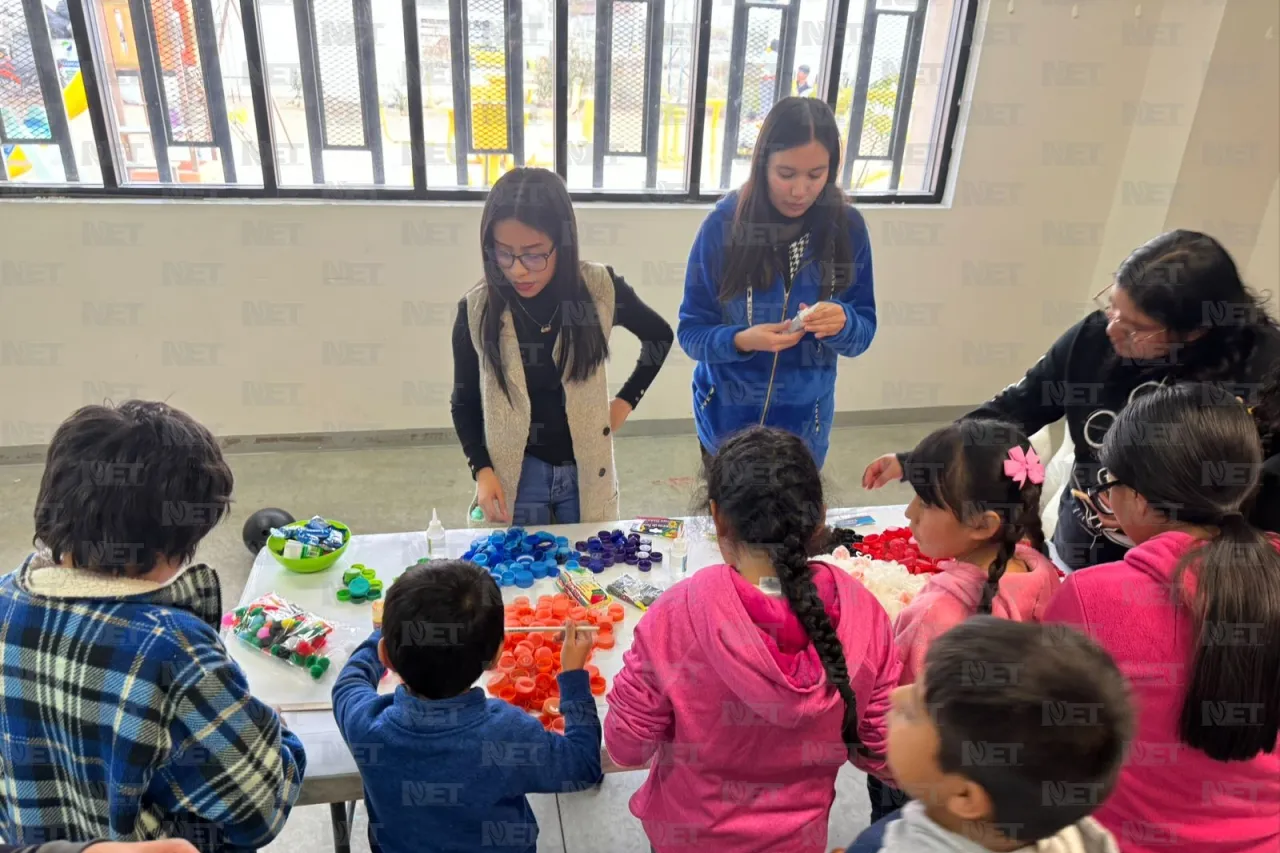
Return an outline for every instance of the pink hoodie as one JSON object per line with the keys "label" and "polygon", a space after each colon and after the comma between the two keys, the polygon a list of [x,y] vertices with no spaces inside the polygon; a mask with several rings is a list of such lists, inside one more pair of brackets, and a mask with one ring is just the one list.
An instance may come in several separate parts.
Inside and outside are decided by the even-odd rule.
{"label": "pink hoodie", "polygon": [[[828,818],[837,771],[848,759],[841,735],[844,704],[836,690],[828,685],[816,652],[784,600],[770,599],[724,564],[701,570],[667,590],[636,625],[633,641],[609,694],[603,734],[610,757],[622,766],[640,766],[653,759],[649,776],[630,804],[656,850],[730,850],[740,853],[808,853],[826,850]],[[866,748],[880,758],[854,762],[865,771],[885,776],[886,715],[900,669],[887,613],[864,587],[838,568],[814,562],[815,583],[844,650],[857,703],[859,737]]]}
{"label": "pink hoodie", "polygon": [[1266,752],[1249,761],[1219,762],[1179,741],[1178,725],[1197,633],[1190,609],[1171,603],[1171,582],[1179,559],[1198,541],[1183,532],[1167,532],[1128,550],[1123,561],[1088,568],[1070,575],[1046,611],[1044,620],[1074,624],[1092,636],[1115,658],[1131,684],[1138,714],[1138,729],[1116,789],[1093,817],[1113,832],[1123,853],[1275,853],[1280,850],[1280,751]]}
{"label": "pink hoodie", "polygon": [[[940,570],[899,614],[895,623],[895,642],[903,661],[902,684],[914,683],[922,670],[926,653],[933,640],[976,613],[987,577],[987,570],[969,563],[949,560],[940,564]],[[1002,576],[992,610],[994,616],[1014,621],[1040,621],[1046,605],[1061,583],[1057,569],[1050,560],[1028,545],[1018,545],[1014,555],[1028,567],[1028,572],[1007,572]]]}

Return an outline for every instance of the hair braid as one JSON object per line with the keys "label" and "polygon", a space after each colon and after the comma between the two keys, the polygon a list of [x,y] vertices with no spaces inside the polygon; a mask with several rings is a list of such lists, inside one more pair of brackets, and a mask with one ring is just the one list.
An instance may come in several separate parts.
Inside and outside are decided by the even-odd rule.
{"label": "hair braid", "polygon": [[810,572],[806,547],[801,537],[793,532],[788,534],[774,554],[774,564],[783,592],[818,654],[829,684],[836,688],[845,705],[842,727],[842,738],[851,756],[856,752],[864,751],[857,729],[858,714],[856,697],[852,689],[847,663],[841,643],[826,611]]}

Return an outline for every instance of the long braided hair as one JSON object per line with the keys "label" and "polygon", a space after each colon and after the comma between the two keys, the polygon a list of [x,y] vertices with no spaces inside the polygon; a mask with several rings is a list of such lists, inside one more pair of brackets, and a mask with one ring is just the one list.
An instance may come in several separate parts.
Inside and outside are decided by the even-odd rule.
{"label": "long braided hair", "polygon": [[788,604],[803,626],[821,661],[828,683],[837,690],[844,702],[842,738],[851,755],[865,751],[857,732],[857,703],[842,645],[818,593],[809,568],[809,548],[825,532],[825,508],[820,471],[801,439],[789,433],[772,428],[754,427],[730,437],[709,462],[705,471],[707,506],[713,505],[718,520],[728,527],[733,543],[769,554]]}
{"label": "long braided hair", "polygon": [[1016,546],[1025,538],[1044,555],[1046,547],[1039,507],[1042,487],[1027,480],[1022,486],[1004,472],[1004,463],[1013,447],[1029,452],[1031,444],[1019,427],[1001,421],[985,419],[965,419],[930,433],[906,458],[903,468],[917,495],[927,506],[947,509],[962,522],[972,522],[993,511],[1000,517],[1000,527],[991,539],[999,548],[990,565],[977,612],[989,615],[1008,563],[1014,558]]}

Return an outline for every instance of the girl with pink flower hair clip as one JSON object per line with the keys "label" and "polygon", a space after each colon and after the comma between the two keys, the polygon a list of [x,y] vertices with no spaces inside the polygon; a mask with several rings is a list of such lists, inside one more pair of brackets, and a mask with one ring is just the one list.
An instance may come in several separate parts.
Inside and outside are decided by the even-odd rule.
{"label": "girl with pink flower hair clip", "polygon": [[[895,619],[895,643],[904,665],[901,684],[911,684],[922,671],[925,656],[932,641],[975,614],[987,614],[1015,621],[1038,621],[1060,582],[1060,573],[1047,556],[1039,510],[1045,467],[1022,430],[1007,422],[985,419],[966,419],[934,431],[903,458],[903,470],[916,494],[905,512],[921,554],[938,561],[938,571]],[[874,819],[902,803],[902,795],[878,782],[870,782]]]}

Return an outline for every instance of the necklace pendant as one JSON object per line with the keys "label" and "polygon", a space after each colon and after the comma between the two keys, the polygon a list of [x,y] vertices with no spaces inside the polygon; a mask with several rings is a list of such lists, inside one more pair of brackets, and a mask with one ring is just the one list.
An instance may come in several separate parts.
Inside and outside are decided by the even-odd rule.
{"label": "necklace pendant", "polygon": [[546,334],[550,333],[552,325],[548,324],[541,326],[541,333]]}

